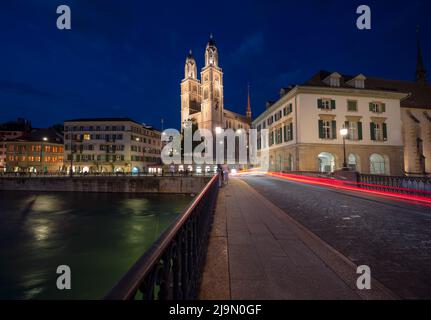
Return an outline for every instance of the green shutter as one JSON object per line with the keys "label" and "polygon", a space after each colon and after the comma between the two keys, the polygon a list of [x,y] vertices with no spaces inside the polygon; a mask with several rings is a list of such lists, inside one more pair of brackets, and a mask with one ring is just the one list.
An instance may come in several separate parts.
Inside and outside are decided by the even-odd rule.
{"label": "green shutter", "polygon": [[381,111],[382,109],[382,113],[386,112],[386,104],[384,103],[382,103],[381,107],[382,107]]}
{"label": "green shutter", "polygon": [[318,108],[321,109],[322,107],[322,99],[318,99]]}
{"label": "green shutter", "polygon": [[332,139],[337,139],[337,133],[336,122],[334,119],[332,122]]}
{"label": "green shutter", "polygon": [[371,101],[369,104],[369,111],[373,112],[373,104]]}
{"label": "green shutter", "polygon": [[362,140],[363,139],[362,132],[362,122],[358,122],[358,140]]}
{"label": "green shutter", "polygon": [[335,100],[331,100],[331,108],[332,110],[336,109],[336,101]]}
{"label": "green shutter", "polygon": [[387,138],[387,124],[385,123],[383,123],[383,138],[386,142]]}
{"label": "green shutter", "polygon": [[375,125],[372,121],[370,124],[370,132],[371,140],[375,141],[376,140],[375,131]]}
{"label": "green shutter", "polygon": [[290,131],[290,141],[294,140],[293,139],[293,123],[290,123],[290,129],[289,127]]}
{"label": "green shutter", "polygon": [[318,122],[319,132],[319,138],[322,139],[324,138],[323,129],[323,120],[319,120]]}

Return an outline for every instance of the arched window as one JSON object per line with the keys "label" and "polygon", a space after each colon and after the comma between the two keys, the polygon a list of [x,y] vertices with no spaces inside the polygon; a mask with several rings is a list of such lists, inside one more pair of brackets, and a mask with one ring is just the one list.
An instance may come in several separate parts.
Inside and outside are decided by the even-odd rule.
{"label": "arched window", "polygon": [[327,152],[323,152],[318,155],[318,170],[321,172],[333,172],[335,169],[335,158],[333,154]]}
{"label": "arched window", "polygon": [[289,153],[287,160],[287,171],[293,171],[293,156],[290,154]]}
{"label": "arched window", "polygon": [[385,161],[383,156],[379,154],[372,154],[370,157],[370,173],[373,174],[379,175],[383,175],[386,173],[385,166]]}
{"label": "arched window", "polygon": [[351,170],[356,171],[358,166],[358,164],[357,157],[353,154],[349,154],[348,159],[348,166]]}
{"label": "arched window", "polygon": [[205,100],[208,99],[208,89],[205,89],[204,92],[204,98]]}

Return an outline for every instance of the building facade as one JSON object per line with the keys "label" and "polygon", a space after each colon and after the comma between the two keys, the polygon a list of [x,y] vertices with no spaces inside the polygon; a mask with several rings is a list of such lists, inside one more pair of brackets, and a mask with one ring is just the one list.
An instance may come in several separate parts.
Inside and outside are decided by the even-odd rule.
{"label": "building facade", "polygon": [[241,129],[249,130],[251,122],[251,112],[250,103],[248,103],[246,116],[227,110],[224,106],[224,97],[223,72],[219,65],[219,59],[218,52],[215,41],[211,35],[207,44],[205,52],[205,65],[202,69],[200,75],[201,79],[198,79],[197,69],[197,65],[191,51],[186,59],[185,68],[185,76],[181,83],[181,127],[183,128],[186,121],[191,121],[196,123],[199,129],[207,129],[213,131],[218,127],[227,129],[230,128],[234,130]]}
{"label": "building facade", "polygon": [[34,129],[29,133],[21,136],[17,138],[5,141],[4,143],[6,147],[6,171],[9,172],[44,173],[57,173],[63,171],[63,137],[54,130],[52,129]]}
{"label": "building facade", "polygon": [[378,86],[370,86],[370,81],[364,75],[350,76],[342,75],[336,72],[319,72],[303,85],[282,89],[280,99],[273,104],[269,105],[266,111],[253,121],[253,126],[258,130],[269,129],[268,141],[258,139],[258,149],[269,147],[270,160],[270,171],[310,171],[331,172],[342,168],[344,162],[343,139],[339,129],[348,128],[348,134],[346,138],[346,162],[349,167],[363,173],[395,175],[403,174],[403,145],[400,100],[407,98],[407,93],[382,89]]}
{"label": "building facade", "polygon": [[7,157],[6,159],[7,150],[6,141],[16,139],[31,131],[31,123],[24,119],[18,119],[15,121],[8,122],[0,125],[0,172],[6,171],[6,167]]}
{"label": "building facade", "polygon": [[139,123],[128,118],[96,118],[92,119],[78,119],[65,121],[64,126],[65,139],[64,144],[65,169],[70,172],[71,167],[74,172],[85,173],[113,173],[117,172],[130,173],[151,172],[160,170],[161,166],[160,156],[161,154],[161,143],[160,132],[151,127]]}

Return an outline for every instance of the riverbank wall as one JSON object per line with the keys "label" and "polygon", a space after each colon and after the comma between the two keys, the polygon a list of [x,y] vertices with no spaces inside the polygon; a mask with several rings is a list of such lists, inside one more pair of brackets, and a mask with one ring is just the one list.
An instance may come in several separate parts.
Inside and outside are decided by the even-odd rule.
{"label": "riverbank wall", "polygon": [[116,176],[110,177],[66,177],[0,177],[0,191],[5,190],[13,191],[62,192],[86,192],[141,193],[182,194],[199,193],[210,180],[212,177],[204,176],[153,176],[135,177],[131,176],[127,177]]}

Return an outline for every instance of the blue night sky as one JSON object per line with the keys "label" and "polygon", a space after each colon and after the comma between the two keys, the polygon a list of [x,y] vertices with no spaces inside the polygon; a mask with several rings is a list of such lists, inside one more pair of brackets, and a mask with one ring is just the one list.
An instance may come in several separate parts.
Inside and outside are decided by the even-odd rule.
{"label": "blue night sky", "polygon": [[[225,107],[239,113],[245,113],[247,83],[251,83],[253,115],[264,111],[265,101],[276,99],[280,88],[305,81],[320,69],[351,74],[362,73],[366,75],[407,80],[414,78],[416,53],[416,25],[420,25],[425,66],[431,81],[431,5],[429,0],[419,1],[329,1],[195,1],[81,0],[1,0],[0,5],[0,122],[22,117],[30,119],[34,126],[48,126],[69,119],[83,117],[127,117],[159,127],[161,118],[165,118],[165,127],[180,127],[180,82],[184,75],[184,62],[189,49],[193,50],[199,68],[203,67],[205,47],[209,34],[213,32],[219,51],[220,64],[224,72]],[[56,7],[62,4],[70,5],[72,12],[72,31],[61,31],[56,28]],[[362,32],[356,28],[356,8],[361,4],[370,5],[372,12],[372,30]]]}

